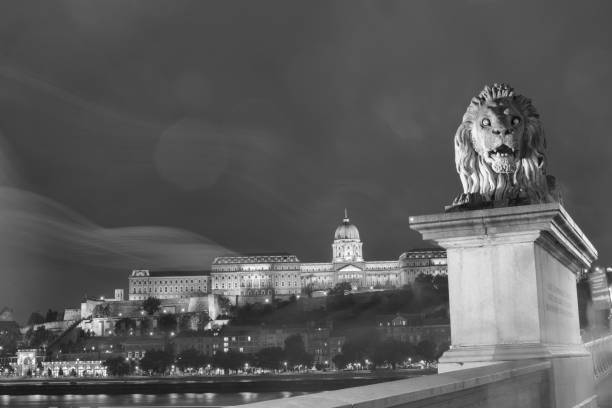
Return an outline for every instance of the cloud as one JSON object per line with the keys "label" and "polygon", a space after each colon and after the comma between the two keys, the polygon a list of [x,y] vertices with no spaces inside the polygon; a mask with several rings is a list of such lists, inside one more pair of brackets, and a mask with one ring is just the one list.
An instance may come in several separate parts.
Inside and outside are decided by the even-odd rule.
{"label": "cloud", "polygon": [[[201,270],[208,269],[214,257],[231,251],[199,235],[179,229],[159,226],[142,226],[115,228],[105,228],[95,224],[64,206],[45,197],[13,187],[0,187],[0,267],[7,272],[4,276],[5,280],[0,287],[0,299],[8,306],[13,307],[20,318],[24,319],[26,313],[37,308],[42,309],[53,305],[68,306],[67,300],[77,301],[79,295],[87,291],[96,293],[104,289],[104,281],[125,286],[127,274],[133,268]],[[66,271],[66,264],[77,271]]]}

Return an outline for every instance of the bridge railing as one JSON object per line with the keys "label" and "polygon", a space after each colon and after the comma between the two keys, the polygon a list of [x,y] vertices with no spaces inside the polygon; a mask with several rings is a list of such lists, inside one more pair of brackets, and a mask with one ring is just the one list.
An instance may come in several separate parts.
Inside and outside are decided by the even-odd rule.
{"label": "bridge railing", "polygon": [[554,406],[551,396],[551,365],[549,361],[526,360],[521,361],[494,363],[487,366],[466,369],[435,375],[431,375],[364,386],[254,403],[240,406],[240,408],[307,408],[311,407],[324,408],[435,408],[442,407],[465,408],[476,406],[486,408],[512,407],[533,408],[550,408]]}
{"label": "bridge railing", "polygon": [[612,370],[612,335],[609,335],[583,344],[591,354],[593,361],[595,379],[598,380],[605,378]]}

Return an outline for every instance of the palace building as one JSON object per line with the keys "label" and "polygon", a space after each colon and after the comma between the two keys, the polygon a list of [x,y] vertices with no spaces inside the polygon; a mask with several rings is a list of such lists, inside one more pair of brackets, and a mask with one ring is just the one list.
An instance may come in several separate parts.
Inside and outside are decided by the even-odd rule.
{"label": "palace building", "polygon": [[348,282],[354,290],[368,290],[386,288],[398,288],[412,281],[421,273],[433,274],[446,273],[446,252],[439,249],[426,249],[405,252],[398,260],[370,261],[364,260],[362,250],[363,244],[357,227],[351,223],[345,209],[345,216],[340,225],[336,228],[331,246],[332,257],[331,262],[302,262],[294,255],[285,253],[269,254],[254,254],[242,256],[225,256],[214,258],[211,270],[211,293],[225,296],[234,302],[246,302],[301,294],[306,291],[328,290],[341,282]]}
{"label": "palace building", "polygon": [[346,210],[341,224],[336,228],[331,246],[331,262],[301,262],[296,255],[285,253],[255,254],[223,256],[217,257],[213,260],[210,271],[163,271],[133,270],[129,278],[129,300],[143,300],[150,296],[162,299],[195,297],[210,293],[227,297],[234,303],[269,301],[275,297],[285,298],[307,292],[327,290],[342,282],[349,282],[353,290],[369,290],[389,288],[398,288],[413,281],[420,274],[446,274],[446,252],[441,249],[419,249],[406,252],[396,260],[366,261],[363,256],[363,245],[358,228],[351,223]]}
{"label": "palace building", "polygon": [[161,299],[198,297],[209,293],[210,285],[210,271],[165,271],[133,270],[129,277],[129,300],[143,300],[149,297],[155,297]]}

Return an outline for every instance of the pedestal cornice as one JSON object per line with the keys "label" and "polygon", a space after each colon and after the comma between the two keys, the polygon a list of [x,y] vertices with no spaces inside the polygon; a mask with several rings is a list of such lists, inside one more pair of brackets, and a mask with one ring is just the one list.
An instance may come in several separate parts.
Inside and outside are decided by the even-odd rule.
{"label": "pedestal cornice", "polygon": [[541,204],[459,212],[435,214],[410,217],[410,227],[421,233],[424,240],[430,240],[447,249],[457,247],[494,245],[515,242],[537,242],[545,247],[551,248],[555,246],[564,249],[556,254],[562,261],[571,263],[580,268],[588,268],[598,256],[596,249],[564,209],[559,203]]}

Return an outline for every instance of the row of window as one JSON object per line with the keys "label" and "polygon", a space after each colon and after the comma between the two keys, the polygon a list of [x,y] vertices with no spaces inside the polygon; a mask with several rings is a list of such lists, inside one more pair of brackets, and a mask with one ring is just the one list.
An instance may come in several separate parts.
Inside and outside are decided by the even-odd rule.
{"label": "row of window", "polygon": [[[201,286],[195,287],[194,286],[181,288],[177,287],[167,287],[167,286],[163,288],[148,288],[148,293],[169,293],[190,292],[194,292],[194,288],[199,292],[203,290]],[[133,294],[139,293],[137,294],[147,293],[147,288],[133,288]],[[207,291],[206,286],[205,285],[203,291]]]}
{"label": "row of window", "polygon": [[[134,284],[137,285],[168,284],[172,284],[173,282],[172,280],[158,280],[154,281],[146,280],[133,280]],[[197,282],[194,282],[194,278],[189,281],[188,279],[181,279],[179,280],[174,280],[174,285],[175,284],[183,283],[202,283],[202,280],[198,278]]]}
{"label": "row of window", "polygon": [[[239,286],[237,282],[232,283],[228,281],[227,286],[224,282],[220,284],[216,282],[214,288],[217,289],[221,288],[222,289],[238,289]],[[298,287],[298,281],[291,282],[287,282],[287,286],[285,281],[279,282],[275,282],[273,286],[276,287]],[[262,287],[261,285],[252,285],[250,282],[240,284],[240,288]],[[272,285],[267,285],[263,287],[270,287]]]}
{"label": "row of window", "polygon": [[[243,276],[242,279],[269,279],[276,276],[272,275],[252,275],[254,276],[249,275],[247,276]],[[237,275],[233,275],[227,276],[224,275],[220,277],[221,280],[225,280],[227,277],[227,280],[237,280],[241,277]],[[286,277],[290,279],[292,278],[295,279],[299,278],[299,274],[295,274],[291,275],[288,274]],[[280,278],[285,278],[285,275],[281,273]],[[215,276],[215,279],[219,279],[219,276]],[[278,278],[278,276],[275,277]]]}

